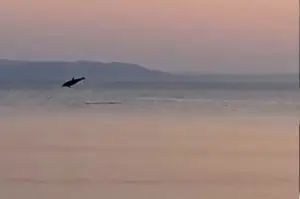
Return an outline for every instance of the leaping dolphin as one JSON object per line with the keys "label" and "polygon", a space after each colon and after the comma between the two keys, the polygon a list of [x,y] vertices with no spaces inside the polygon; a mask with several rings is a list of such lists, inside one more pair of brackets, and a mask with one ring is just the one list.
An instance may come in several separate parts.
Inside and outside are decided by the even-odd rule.
{"label": "leaping dolphin", "polygon": [[69,88],[79,82],[85,80],[85,77],[81,77],[76,79],[73,77],[72,79],[66,82],[61,86],[64,87],[69,87]]}

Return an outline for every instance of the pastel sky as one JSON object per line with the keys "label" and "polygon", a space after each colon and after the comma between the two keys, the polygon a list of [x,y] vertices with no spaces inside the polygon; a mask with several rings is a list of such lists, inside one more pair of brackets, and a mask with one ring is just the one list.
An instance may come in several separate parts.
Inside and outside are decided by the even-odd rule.
{"label": "pastel sky", "polygon": [[106,62],[117,61],[141,64],[150,68],[174,71],[233,72],[296,72],[298,68],[298,32],[299,8],[297,0],[50,0],[0,0],[0,57],[12,59],[41,60],[97,60]]}

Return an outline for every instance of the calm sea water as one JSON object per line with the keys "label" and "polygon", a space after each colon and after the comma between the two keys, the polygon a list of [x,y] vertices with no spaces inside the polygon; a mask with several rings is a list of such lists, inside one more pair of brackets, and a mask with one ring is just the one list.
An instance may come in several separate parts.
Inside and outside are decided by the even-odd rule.
{"label": "calm sea water", "polygon": [[[1,148],[0,159],[0,198],[50,199],[55,198],[61,199],[70,198],[75,199],[88,198],[134,199],[147,198],[163,199],[228,198],[262,199],[277,198],[291,198],[297,196],[297,180],[298,144],[296,134],[296,125],[300,102],[300,94],[296,88],[281,86],[221,86],[197,84],[128,84],[118,83],[95,86],[79,84],[70,89],[64,89],[57,85],[48,85],[30,86],[26,83],[22,86],[0,85],[0,144]],[[118,101],[122,104],[85,104],[89,101],[94,102]]]}
{"label": "calm sea water", "polygon": [[[207,115],[211,114],[226,115],[242,114],[247,115],[251,114],[279,116],[289,116],[296,117],[298,116],[300,101],[300,94],[297,88],[274,85],[274,87],[259,86],[233,87],[228,86],[223,88],[198,84],[182,84],[178,83],[174,84],[140,84],[136,83],[126,84],[118,83],[120,84],[107,84],[104,86],[98,86],[88,87],[84,84],[77,85],[74,88],[68,89],[52,86],[44,86],[35,87],[29,86],[8,88],[8,86],[0,87],[0,108],[2,117],[9,112],[18,111],[19,114],[22,110],[28,114],[32,114],[36,111],[42,110],[53,111],[72,111],[108,113],[141,113],[145,114],[150,113],[174,112],[174,114],[180,114],[182,113]],[[106,104],[105,102],[119,102],[122,104]],[[104,104],[86,104],[87,102],[100,103]]]}

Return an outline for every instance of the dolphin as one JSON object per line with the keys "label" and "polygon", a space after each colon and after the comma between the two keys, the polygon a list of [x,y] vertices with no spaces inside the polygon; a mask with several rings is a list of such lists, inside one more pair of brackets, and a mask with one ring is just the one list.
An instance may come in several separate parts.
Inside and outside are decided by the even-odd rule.
{"label": "dolphin", "polygon": [[85,77],[76,78],[75,80],[74,76],[72,79],[66,82],[61,86],[64,87],[69,87],[69,88],[79,82],[85,80]]}

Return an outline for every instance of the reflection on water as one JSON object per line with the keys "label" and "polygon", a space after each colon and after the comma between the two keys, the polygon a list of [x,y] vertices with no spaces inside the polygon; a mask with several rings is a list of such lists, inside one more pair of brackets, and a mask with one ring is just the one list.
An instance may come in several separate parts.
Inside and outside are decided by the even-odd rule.
{"label": "reflection on water", "polygon": [[157,114],[140,114],[134,115],[116,113],[109,115],[98,112],[91,113],[78,111],[50,113],[40,111],[35,114],[1,118],[0,123],[1,128],[0,141],[0,198],[7,198],[83,198],[151,198],[155,192],[154,198],[172,198],[179,199],[183,197],[191,199],[204,197],[214,199],[222,195],[227,198],[259,198],[263,199],[292,197],[297,194],[297,140],[294,132],[297,121],[288,118],[226,117],[218,116],[210,117],[200,116],[190,117],[175,115],[168,112],[163,115]]}
{"label": "reflection on water", "polygon": [[[189,199],[204,198],[208,199],[223,198],[269,199],[278,198],[291,198],[297,196],[297,170],[298,154],[297,132],[299,93],[292,91],[247,91],[229,90],[225,91],[211,90],[164,90],[108,89],[98,90],[55,89],[51,90],[0,90],[0,198],[50,199],[55,198],[61,199],[124,198],[132,199],[149,198],[163,199],[168,198],[179,199],[184,198]],[[85,101],[112,101],[122,101],[122,104],[94,104],[86,105]]]}

